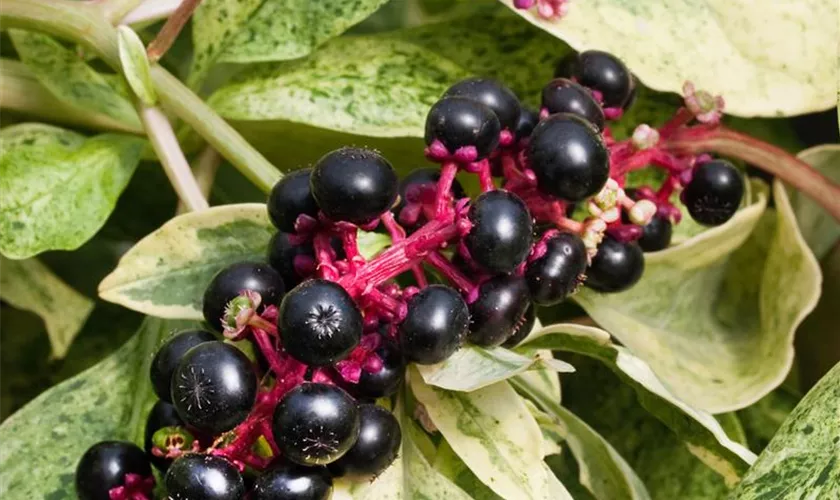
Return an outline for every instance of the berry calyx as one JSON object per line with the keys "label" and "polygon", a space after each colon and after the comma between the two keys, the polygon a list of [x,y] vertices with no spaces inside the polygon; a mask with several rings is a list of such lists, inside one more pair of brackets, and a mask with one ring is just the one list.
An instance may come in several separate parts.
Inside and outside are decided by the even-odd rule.
{"label": "berry calyx", "polygon": [[635,87],[632,74],[622,61],[607,52],[592,50],[570,55],[559,64],[555,73],[556,77],[574,78],[579,84],[600,92],[605,107],[612,107],[621,108],[627,103]]}
{"label": "berry calyx", "polygon": [[584,119],[593,125],[599,131],[603,130],[605,122],[604,112],[589,90],[571,80],[563,78],[558,78],[548,83],[542,90],[542,106],[549,114],[566,113],[573,114]]}
{"label": "berry calyx", "polygon": [[[129,475],[139,476],[141,480],[153,477],[149,461],[143,451],[133,443],[118,441],[102,441],[92,446],[84,453],[77,466],[75,474],[75,482],[77,494],[81,500],[111,500],[110,490],[125,486]],[[151,479],[151,486],[155,482]]]}
{"label": "berry calyx", "polygon": [[178,416],[177,411],[173,405],[164,401],[157,401],[148,415],[144,431],[144,448],[147,456],[152,465],[162,472],[165,472],[171,464],[172,460],[167,458],[155,455],[152,451],[154,434],[159,430],[163,428],[170,427],[184,426],[183,420]]}
{"label": "berry calyx", "polygon": [[273,224],[280,231],[291,233],[295,232],[295,223],[299,215],[305,215],[316,218],[319,207],[312,194],[310,187],[310,180],[312,169],[302,169],[287,174],[274,185],[267,201],[267,208],[269,216]]}
{"label": "berry calyx", "polygon": [[203,299],[203,315],[206,322],[219,332],[223,331],[223,320],[229,302],[240,295],[245,290],[259,293],[263,307],[280,303],[286,289],[280,274],[268,264],[257,262],[239,262],[224,268],[215,275],[206,289]]}
{"label": "berry calyx", "polygon": [[467,333],[470,319],[468,306],[458,292],[450,287],[442,285],[432,285],[423,289],[408,301],[408,314],[399,327],[398,332],[402,351],[406,358],[419,364],[434,364],[442,361],[449,357],[462,345]]}
{"label": "berry calyx", "polygon": [[401,431],[399,423],[392,413],[381,407],[374,404],[361,404],[359,408],[360,429],[358,439],[348,452],[329,466],[329,470],[336,476],[374,477],[381,473],[396,459],[401,443]]}
{"label": "berry calyx", "polygon": [[284,348],[294,358],[309,365],[320,366],[330,365],[347,357],[360,341],[363,328],[362,315],[351,296],[339,284],[321,279],[315,279],[306,281],[289,292],[281,303],[278,323]]}
{"label": "berry calyx", "polygon": [[215,334],[202,330],[189,330],[175,334],[160,347],[156,353],[150,366],[150,377],[155,394],[164,402],[171,403],[171,386],[172,376],[185,353],[193,347],[203,343],[217,340]]}
{"label": "berry calyx", "polygon": [[461,81],[452,86],[444,93],[444,97],[463,97],[483,104],[490,108],[497,117],[502,128],[513,132],[518,124],[520,113],[520,105],[519,100],[513,92],[498,81],[487,78],[470,78]]}
{"label": "berry calyx", "polygon": [[275,465],[260,475],[255,482],[252,494],[253,500],[326,500],[330,497],[333,487],[332,477],[324,467],[307,467],[285,461]]}
{"label": "berry calyx", "polygon": [[531,298],[536,304],[545,306],[557,304],[562,301],[577,288],[586,269],[588,260],[586,248],[582,240],[578,235],[564,231],[547,240],[545,254],[528,265],[525,275]]}
{"label": "berry calyx", "polygon": [[469,307],[471,318],[470,332],[467,339],[474,344],[487,347],[499,345],[506,341],[514,332],[517,326],[521,322],[530,304],[528,289],[524,278],[516,275],[501,275],[490,279],[480,285],[477,298]]}
{"label": "berry calyx", "polygon": [[380,344],[375,353],[381,361],[382,365],[379,370],[372,372],[363,369],[359,381],[356,385],[354,391],[359,397],[376,398],[391,396],[396,393],[404,377],[406,364],[402,353],[395,342],[383,336]]}
{"label": "berry calyx", "polygon": [[466,245],[474,261],[489,271],[496,273],[510,272],[526,259],[532,243],[533,220],[526,205],[517,195],[502,190],[492,190],[479,196],[469,210],[469,218],[473,225],[465,240]]}
{"label": "berry calyx", "polygon": [[342,456],[351,448],[358,438],[360,425],[358,408],[354,400],[342,389],[333,385],[305,382],[287,393],[276,407],[273,415],[272,428],[277,446],[287,459],[299,464],[309,466],[330,464]]}
{"label": "berry calyx", "polygon": [[742,174],[730,163],[723,160],[714,160],[699,165],[693,170],[691,180],[685,188],[681,196],[692,218],[701,224],[712,226],[723,224],[733,216],[740,205],[744,192],[744,184]]}
{"label": "berry calyx", "polygon": [[237,468],[225,458],[217,456],[200,454],[188,454],[174,461],[167,472],[164,482],[170,500],[239,500],[245,497],[245,485],[242,476]]}
{"label": "berry calyx", "polygon": [[607,235],[599,246],[596,254],[587,272],[586,286],[602,293],[613,293],[623,291],[629,288],[639,281],[644,271],[644,257],[641,248],[635,243],[624,243]]}
{"label": "berry calyx", "polygon": [[643,226],[643,232],[641,237],[637,242],[644,252],[653,252],[665,249],[669,246],[672,235],[673,227],[671,221],[664,217],[658,215],[653,217],[649,223]]}
{"label": "berry calyx", "polygon": [[490,108],[479,102],[462,97],[444,97],[435,103],[427,116],[425,128],[425,143],[430,146],[436,140],[443,144],[450,154],[454,154],[458,149],[473,146],[476,151],[476,160],[486,158],[498,145],[501,126],[498,117]]}

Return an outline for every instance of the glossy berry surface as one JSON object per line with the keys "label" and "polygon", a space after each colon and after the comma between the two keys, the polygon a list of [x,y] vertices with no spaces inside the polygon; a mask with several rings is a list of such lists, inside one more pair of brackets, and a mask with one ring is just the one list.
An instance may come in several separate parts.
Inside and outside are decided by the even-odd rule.
{"label": "glossy berry surface", "polygon": [[383,336],[381,344],[375,352],[382,361],[382,368],[376,372],[370,372],[363,369],[359,380],[355,387],[355,394],[361,397],[374,398],[385,397],[395,394],[404,378],[405,368],[405,361],[399,348],[395,342]]}
{"label": "glossy berry surface", "polygon": [[382,472],[396,459],[401,443],[401,431],[399,423],[392,413],[385,409],[374,404],[360,404],[359,408],[360,428],[358,439],[348,452],[328,467],[335,476],[370,477],[377,476]]}
{"label": "glossy berry surface", "polygon": [[533,130],[539,122],[539,113],[536,111],[529,108],[522,108],[520,115],[515,131],[516,138],[520,140],[530,136]]}
{"label": "glossy berry surface", "polygon": [[351,448],[358,438],[360,423],[358,408],[356,402],[342,389],[333,385],[305,382],[287,393],[275,408],[272,424],[273,434],[279,449],[287,459],[299,464],[308,466],[329,464],[342,456]]}
{"label": "glossy berry surface", "polygon": [[427,145],[438,139],[452,155],[460,148],[468,146],[475,146],[478,160],[486,157],[495,149],[498,144],[501,128],[499,120],[496,115],[489,107],[476,101],[461,97],[445,97],[435,103],[427,116],[425,128],[425,141]]}
{"label": "glossy berry surface", "polygon": [[374,151],[367,149],[346,147],[328,153],[319,160],[314,168],[311,178],[311,187],[312,193],[322,212],[329,218],[335,221],[345,221],[357,224],[367,224],[392,207],[396,199],[398,187],[398,178],[391,164],[383,157]]}
{"label": "glossy berry surface", "polygon": [[298,272],[295,267],[295,259],[299,257],[310,259],[314,263],[315,258],[314,249],[311,242],[306,242],[299,244],[294,244],[290,238],[290,234],[282,231],[276,233],[269,242],[268,253],[268,259],[269,263],[280,275],[286,288],[290,290],[303,281],[303,278]]}
{"label": "glossy berry surface", "polygon": [[184,426],[183,420],[178,416],[177,411],[174,406],[164,401],[157,401],[149,413],[144,430],[144,448],[151,464],[161,471],[165,472],[173,460],[153,455],[151,451],[153,445],[152,440],[155,432],[164,427]]}
{"label": "glossy berry surface", "polygon": [[360,341],[363,327],[361,313],[350,295],[338,284],[323,279],[315,279],[306,281],[289,292],[281,303],[278,325],[285,350],[296,359],[306,364],[318,366],[330,365],[346,357]]}
{"label": "glossy berry surface", "polygon": [[532,243],[533,220],[526,205],[517,195],[502,190],[494,190],[481,194],[469,209],[469,218],[473,225],[465,240],[466,245],[473,260],[489,271],[496,273],[510,272],[526,259]]}
{"label": "glossy berry surface", "polygon": [[536,316],[535,305],[530,304],[521,318],[517,323],[511,335],[502,345],[508,348],[512,348],[516,346],[520,343],[530,334],[534,327],[536,320]]}
{"label": "glossy berry surface", "polygon": [[172,376],[181,360],[188,350],[202,343],[217,340],[215,335],[209,332],[201,330],[188,330],[174,335],[162,345],[157,351],[150,366],[150,378],[156,395],[163,401],[171,403],[171,384]]}
{"label": "glossy berry surface", "polygon": [[548,83],[542,90],[542,107],[547,110],[549,114],[567,113],[579,116],[593,125],[600,131],[604,129],[605,117],[601,107],[588,89],[568,79],[558,78]]}
{"label": "glossy berry surface", "polygon": [[637,242],[644,252],[652,252],[662,250],[669,246],[672,235],[673,226],[671,222],[666,218],[657,215],[653,217],[649,223],[643,227],[643,232],[641,237]]}
{"label": "glossy berry surface", "polygon": [[[418,228],[426,219],[420,218],[416,223],[408,223],[400,218],[400,213],[407,203],[420,203],[424,201],[428,202],[434,199],[436,186],[440,178],[440,168],[422,168],[420,169],[415,169],[400,181],[399,192],[400,200],[394,211],[397,219],[405,229],[409,230]],[[456,200],[466,197],[465,191],[459,181],[454,179],[450,192]]]}
{"label": "glossy berry surface", "polygon": [[250,290],[260,294],[263,306],[279,304],[286,290],[282,278],[278,272],[268,264],[256,262],[239,262],[225,268],[215,275],[206,290],[203,299],[203,315],[206,321],[217,331],[222,331],[222,321],[228,302],[235,298],[244,290]]}
{"label": "glossy berry surface", "polygon": [[75,477],[76,492],[81,500],[110,500],[109,490],[124,485],[126,474],[136,474],[143,477],[148,477],[152,475],[150,464],[143,450],[132,443],[119,441],[103,441],[94,445],[87,450],[81,458],[77,466]]}
{"label": "glossy berry surface", "polygon": [[744,182],[741,174],[732,164],[723,160],[713,160],[695,167],[692,173],[692,178],[682,194],[682,201],[686,206],[692,218],[701,224],[712,226],[723,224],[733,216],[740,205],[744,192]]}
{"label": "glossy berry surface", "polygon": [[431,285],[423,289],[408,301],[408,314],[399,327],[398,332],[402,351],[406,358],[419,364],[433,364],[444,360],[453,354],[463,343],[467,333],[470,319],[468,306],[458,292],[450,287],[442,285]]}
{"label": "glossy berry surface", "polygon": [[528,289],[524,278],[513,275],[500,275],[486,281],[480,285],[478,297],[470,306],[471,324],[468,338],[471,343],[482,346],[495,346],[503,343],[512,335],[517,326],[523,319],[527,309],[531,303],[529,298]]}
{"label": "glossy berry surface", "polygon": [[530,166],[536,175],[539,188],[544,192],[567,201],[577,202],[598,193],[605,184],[609,176],[609,154],[601,137],[593,126],[578,116],[567,114],[555,114],[540,122],[531,135],[528,151]]}
{"label": "glossy berry surface", "polygon": [[237,468],[230,462],[223,457],[200,454],[187,454],[177,459],[168,470],[164,481],[167,492],[171,500],[238,500],[245,497],[245,487],[243,479]]}
{"label": "glossy berry surface", "polygon": [[487,78],[471,78],[461,81],[452,86],[444,93],[444,97],[462,97],[482,103],[492,110],[497,117],[502,129],[515,130],[520,116],[520,105],[519,100],[513,92],[498,81]]}
{"label": "glossy berry surface", "polygon": [[546,241],[547,250],[545,254],[527,265],[525,276],[532,301],[537,304],[545,306],[557,304],[563,300],[576,289],[587,266],[587,251],[582,239],[574,233],[562,232]]}
{"label": "glossy berry surface", "polygon": [[270,219],[278,230],[291,233],[295,231],[295,222],[300,214],[316,217],[319,209],[310,189],[310,180],[312,169],[303,169],[288,173],[274,185],[267,201],[267,208]]}
{"label": "glossy berry surface", "polygon": [[634,88],[634,81],[631,73],[621,60],[606,52],[593,50],[567,56],[559,65],[555,73],[557,77],[573,78],[582,85],[601,93],[605,107],[623,107],[629,99]]}
{"label": "glossy berry surface", "polygon": [[597,253],[587,271],[586,286],[600,292],[607,293],[619,292],[629,288],[639,281],[644,271],[644,257],[641,249],[636,243],[623,243],[607,235],[599,245]]}
{"label": "glossy berry surface", "polygon": [[252,494],[253,500],[326,500],[330,497],[333,486],[332,477],[324,467],[307,467],[287,462],[282,462],[275,465],[270,469],[261,474],[256,480]]}
{"label": "glossy berry surface", "polygon": [[244,420],[254,404],[257,392],[257,379],[254,367],[245,354],[234,346],[215,341],[203,343],[189,350],[184,356],[173,374],[171,391],[173,404],[183,421],[201,431],[215,435],[231,429]]}

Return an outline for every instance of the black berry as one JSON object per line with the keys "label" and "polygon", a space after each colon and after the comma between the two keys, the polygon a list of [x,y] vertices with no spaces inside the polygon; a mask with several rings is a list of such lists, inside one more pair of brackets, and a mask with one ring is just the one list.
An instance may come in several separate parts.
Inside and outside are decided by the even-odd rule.
{"label": "black berry", "polygon": [[473,260],[486,269],[495,273],[509,272],[526,259],[532,243],[533,221],[526,205],[517,195],[502,190],[494,190],[484,193],[478,197],[469,210],[469,218],[473,225],[465,240],[466,245]]}
{"label": "black berry", "polygon": [[482,103],[492,110],[498,118],[501,128],[514,131],[517,125],[520,114],[520,105],[519,100],[513,92],[496,80],[485,78],[471,78],[456,83],[445,92],[444,97],[462,97]]}
{"label": "black berry", "polygon": [[517,326],[521,322],[530,304],[527,285],[524,278],[513,275],[501,275],[490,279],[480,285],[478,297],[470,306],[471,324],[468,338],[471,343],[482,346],[495,346],[503,343],[512,335]]}
{"label": "black berry", "polygon": [[329,466],[329,470],[336,476],[370,477],[376,476],[385,470],[396,458],[401,444],[401,431],[399,423],[392,413],[381,407],[373,404],[361,404],[359,408],[360,427],[359,436],[356,442],[347,453]]}
{"label": "black berry", "polygon": [[526,269],[525,275],[532,301],[537,304],[545,306],[557,304],[573,292],[581,281],[587,265],[587,252],[584,244],[580,237],[573,233],[562,232],[546,241],[547,249],[544,255],[530,263]]}
{"label": "black berry", "polygon": [[643,233],[641,237],[637,242],[644,252],[652,252],[664,249],[669,246],[672,235],[672,223],[666,218],[657,215],[653,217],[649,223],[643,227]]}
{"label": "black berry", "polygon": [[298,244],[293,244],[290,238],[290,234],[281,231],[275,234],[269,242],[268,260],[270,264],[280,275],[286,287],[290,289],[302,282],[304,277],[299,274],[295,267],[295,260],[298,256],[309,258],[314,262],[315,257],[313,247],[311,241]]}
{"label": "black berry", "polygon": [[398,187],[398,178],[391,164],[383,157],[376,152],[369,149],[345,147],[326,154],[316,164],[311,177],[311,188],[315,199],[325,215],[334,221],[346,221],[356,224],[365,224],[371,222],[393,206],[396,199]]}
{"label": "black berry", "polygon": [[691,180],[682,193],[682,200],[693,219],[702,224],[712,226],[723,224],[735,214],[741,202],[744,192],[744,184],[742,176],[736,168],[728,162],[723,160],[713,160],[695,167]]}
{"label": "black berry", "polygon": [[539,122],[539,113],[536,111],[529,108],[522,108],[518,122],[515,130],[516,138],[520,140],[529,137],[536,126]]}
{"label": "black berry", "polygon": [[215,341],[203,343],[189,350],[184,356],[173,374],[171,391],[173,403],[179,415],[186,424],[206,433],[215,435],[231,429],[244,420],[254,404],[257,392],[257,377],[251,362],[243,352],[231,345]]}
{"label": "black berry", "polygon": [[534,327],[536,320],[535,306],[531,304],[517,323],[514,328],[513,332],[507,340],[502,345],[508,348],[512,348],[516,346],[520,343],[530,334]]}
{"label": "black berry", "polygon": [[283,462],[275,465],[270,469],[261,474],[255,483],[252,495],[253,500],[326,500],[330,497],[333,486],[332,477],[324,467],[307,467],[288,462]]}
{"label": "black berry", "polygon": [[187,454],[175,460],[168,470],[164,482],[170,500],[238,500],[245,497],[245,486],[242,476],[236,467],[223,457],[200,454]]}
{"label": "black berry", "polygon": [[361,313],[350,295],[339,284],[321,279],[315,279],[306,281],[289,292],[281,303],[278,323],[284,348],[294,358],[306,364],[318,366],[330,365],[346,357],[360,341],[363,326]]}
{"label": "black berry", "polygon": [[578,202],[599,192],[605,184],[609,176],[609,154],[600,135],[592,125],[578,116],[567,114],[555,114],[540,122],[531,135],[528,152],[531,168],[536,175],[539,187],[542,191],[567,201]]}
{"label": "black berry", "polygon": [[644,270],[644,257],[641,249],[636,243],[623,243],[607,235],[599,245],[597,253],[587,271],[586,286],[600,292],[607,293],[619,292],[628,289],[640,279]]}
{"label": "black berry", "polygon": [[165,472],[173,460],[153,455],[151,451],[153,444],[152,439],[155,432],[162,428],[167,427],[184,426],[183,420],[178,416],[177,411],[173,405],[163,401],[157,401],[148,415],[144,431],[144,446],[147,456],[152,464],[161,471]]}
{"label": "black berry", "polygon": [[279,304],[285,291],[285,286],[279,273],[268,264],[256,262],[239,262],[226,267],[215,275],[206,290],[203,299],[203,313],[205,320],[217,331],[222,331],[222,322],[228,302],[240,295],[242,291],[249,290],[259,293],[261,297],[263,306]]}
{"label": "black berry", "polygon": [[468,306],[458,292],[448,286],[440,285],[432,285],[423,289],[409,300],[407,316],[399,327],[399,337],[403,354],[410,360],[420,364],[432,364],[440,362],[448,358],[462,345],[467,333],[470,319]]}
{"label": "black berry", "polygon": [[125,485],[126,474],[134,474],[144,477],[148,477],[152,475],[150,464],[143,450],[132,443],[117,441],[103,441],[94,445],[87,450],[81,458],[76,468],[75,481],[77,496],[82,500],[110,500],[109,489]]}
{"label": "black berry", "polygon": [[155,394],[163,401],[171,404],[171,387],[172,375],[186,352],[190,349],[202,343],[216,340],[216,336],[209,332],[201,330],[190,330],[175,334],[160,347],[156,353],[150,366],[150,377]]}
{"label": "black berry", "polygon": [[[418,228],[425,220],[422,216],[414,223],[409,223],[399,218],[402,210],[408,202],[419,202],[423,200],[417,197],[423,194],[429,195],[434,192],[437,184],[440,178],[440,170],[433,168],[422,168],[411,171],[411,173],[401,180],[399,189],[400,201],[394,211],[397,219],[405,229],[410,230]],[[466,197],[465,191],[459,181],[455,178],[450,191],[454,198],[458,199]]]}
{"label": "black berry", "polygon": [[273,417],[273,435],[280,450],[287,459],[302,465],[325,465],[338,459],[350,449],[358,438],[360,425],[359,413],[356,402],[341,388],[331,385],[306,382],[289,391],[276,407]]}
{"label": "black berry", "polygon": [[603,130],[605,121],[603,110],[588,89],[568,79],[558,78],[548,83],[542,90],[542,107],[546,109],[549,114],[564,113],[574,114],[584,119],[596,127],[599,131]]}
{"label": "black berry", "polygon": [[488,156],[497,146],[501,129],[499,120],[494,112],[488,107],[476,101],[461,97],[445,97],[435,103],[427,116],[425,128],[425,141],[427,145],[438,139],[452,154],[461,147],[474,146],[477,152],[477,159],[482,159]]}
{"label": "black berry", "polygon": [[355,387],[355,392],[359,397],[376,398],[390,396],[396,393],[403,379],[405,371],[405,363],[402,353],[396,343],[383,336],[380,345],[375,352],[382,361],[382,366],[379,371],[372,373],[363,369],[359,380]]}
{"label": "black berry", "polygon": [[273,224],[281,231],[290,233],[295,232],[295,222],[300,214],[316,217],[319,209],[311,190],[310,185],[311,169],[302,169],[287,174],[275,184],[268,198],[267,207],[269,216]]}
{"label": "black berry", "polygon": [[623,107],[630,97],[634,88],[634,81],[631,73],[621,60],[606,52],[594,50],[568,55],[559,65],[555,73],[555,77],[575,78],[578,83],[601,93],[605,107]]}

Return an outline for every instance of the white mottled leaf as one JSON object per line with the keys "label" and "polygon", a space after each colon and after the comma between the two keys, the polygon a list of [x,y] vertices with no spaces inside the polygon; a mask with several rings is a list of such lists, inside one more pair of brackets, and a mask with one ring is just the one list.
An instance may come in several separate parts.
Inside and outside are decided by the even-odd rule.
{"label": "white mottled leaf", "polygon": [[137,97],[147,106],[154,106],[157,100],[155,89],[151,80],[149,63],[144,45],[137,34],[129,26],[121,25],[118,29],[118,36],[119,56],[122,67],[123,73],[129,85]]}

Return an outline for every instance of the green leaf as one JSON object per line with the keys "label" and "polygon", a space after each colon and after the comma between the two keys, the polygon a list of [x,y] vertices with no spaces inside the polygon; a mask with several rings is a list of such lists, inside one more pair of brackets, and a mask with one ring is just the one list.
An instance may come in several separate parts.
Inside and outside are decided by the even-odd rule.
{"label": "green leaf", "polygon": [[218,60],[222,62],[245,63],[289,60],[303,57],[309,54],[317,47],[332,38],[337,36],[375,12],[387,0],[320,0],[314,2],[310,0],[266,0],[256,11],[247,23],[225,48]]}
{"label": "green leaf", "polygon": [[22,61],[31,69],[42,85],[60,99],[85,112],[91,111],[103,114],[136,129],[141,127],[138,115],[127,96],[117,91],[102,74],[96,72],[76,53],[64,47],[51,37],[38,33],[14,29],[8,31]]}
{"label": "green leaf", "polygon": [[62,358],[66,355],[71,343],[93,309],[94,305],[93,301],[75,291],[56,276],[49,269],[36,259],[31,259],[16,261],[0,257],[2,268],[0,275],[0,298],[17,308],[32,311],[41,317],[45,322],[50,342],[52,354],[55,358]]}
{"label": "green leaf", "polygon": [[88,138],[72,132],[40,124],[20,124],[0,130],[0,188],[5,193],[0,202],[0,252],[9,258],[22,259],[52,249],[72,250],[77,248],[95,234],[105,222],[137,166],[145,141],[135,137],[113,134],[104,134]]}
{"label": "green leaf", "polygon": [[76,498],[74,490],[74,472],[77,461],[88,447],[103,439],[119,439],[140,442],[147,412],[154,400],[147,371],[154,351],[172,329],[189,325],[148,318],[134,338],[119,350],[92,368],[48,390],[5,421],[0,427],[0,441],[4,442],[0,454],[0,497],[11,500],[41,498]]}
{"label": "green leaf", "polygon": [[721,426],[712,415],[697,409],[684,402],[667,389],[645,362],[623,347],[611,343],[609,334],[600,329],[573,324],[551,325],[535,335],[531,341],[518,349],[523,352],[529,352],[534,349],[547,349],[573,352],[599,360],[616,373],[624,383],[633,388],[640,403],[653,415],[661,421],[683,440],[690,451],[725,478],[727,482],[734,484],[746,470],[755,457],[749,450],[729,438]]}
{"label": "green leaf", "polygon": [[[840,238],[840,224],[819,205],[806,195],[792,188],[788,188],[788,195],[799,226],[805,240],[817,259],[822,259]],[[830,144],[810,148],[799,153],[798,157],[835,182],[840,182],[840,145]]]}
{"label": "green leaf", "polygon": [[144,45],[137,34],[128,26],[122,25],[117,28],[119,55],[123,73],[130,87],[144,105],[153,107],[158,99],[151,79],[149,63]]}
{"label": "green leaf", "polygon": [[736,499],[785,498],[840,498],[840,423],[837,412],[840,395],[840,364],[838,364],[815,385],[796,407],[773,438],[730,498]]}
{"label": "green leaf", "polygon": [[726,224],[706,231],[676,247],[646,255],[646,270],[639,283],[625,293],[601,294],[585,288],[574,298],[591,317],[648,364],[671,391],[693,406],[715,413],[730,411],[748,406],[780,384],[790,369],[793,358],[793,336],[796,328],[815,305],[819,295],[820,273],[817,263],[801,236],[783,186],[777,182],[774,187],[775,210],[764,212],[765,196],[759,192],[758,200],[740,211]]}
{"label": "green leaf", "polygon": [[223,268],[233,263],[248,260],[264,261],[269,241],[275,230],[269,220],[264,204],[240,204],[216,207],[175,217],[138,243],[124,255],[116,269],[100,283],[99,292],[101,298],[147,314],[167,318],[202,319],[201,304],[204,291],[214,275]]}
{"label": "green leaf", "polygon": [[688,0],[643,2],[626,2],[618,0],[590,0],[570,7],[568,15],[559,20],[545,20],[536,13],[536,9],[524,10],[514,9],[512,0],[500,0],[529,22],[564,40],[577,49],[599,49],[615,54],[649,87],[662,91],[680,92],[685,81],[692,81],[699,88],[724,96],[728,112],[742,116],[786,116],[827,109],[836,104],[834,71],[836,54],[838,4],[830,0],[809,0],[806,5],[798,0],[778,0],[760,7],[748,0],[735,0],[722,3],[699,3]]}
{"label": "green leaf", "polygon": [[381,251],[391,245],[391,239],[389,235],[375,232],[367,232],[359,230],[357,234],[357,243],[360,252],[365,259],[370,259],[372,258]]}
{"label": "green leaf", "polygon": [[444,440],[439,447],[435,457],[434,468],[444,475],[465,491],[468,491],[471,497],[476,500],[501,500],[501,498],[479,480],[466,464],[461,460],[448,443]]}
{"label": "green leaf", "polygon": [[801,398],[780,387],[762,398],[752,405],[737,412],[738,417],[743,426],[751,450],[759,454],[764,449]]}

